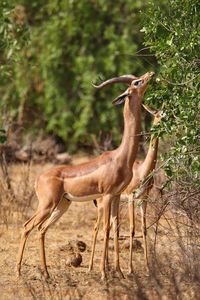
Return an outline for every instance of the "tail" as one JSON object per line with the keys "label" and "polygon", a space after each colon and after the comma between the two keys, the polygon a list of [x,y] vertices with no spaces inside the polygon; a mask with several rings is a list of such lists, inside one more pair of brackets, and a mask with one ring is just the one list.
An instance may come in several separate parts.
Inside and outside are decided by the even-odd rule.
{"label": "tail", "polygon": [[93,200],[94,205],[97,207],[98,207],[97,202],[97,200]]}

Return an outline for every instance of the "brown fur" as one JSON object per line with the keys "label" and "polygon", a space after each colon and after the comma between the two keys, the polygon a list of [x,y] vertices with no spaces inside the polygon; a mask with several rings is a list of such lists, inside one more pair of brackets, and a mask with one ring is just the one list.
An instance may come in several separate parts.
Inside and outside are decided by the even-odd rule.
{"label": "brown fur", "polygon": [[[131,85],[127,90],[129,96],[126,98],[124,108],[124,135],[120,146],[115,150],[105,153],[89,162],[76,166],[61,166],[55,167],[44,173],[38,178],[35,188],[39,203],[37,211],[31,219],[26,222],[25,229],[22,235],[18,256],[17,269],[20,275],[21,264],[25,245],[29,232],[36,226],[38,226],[39,232],[41,264],[46,276],[48,276],[45,253],[44,240],[45,234],[50,225],[56,222],[68,208],[71,202],[62,197],[66,194],[68,199],[82,198],[91,200],[95,199],[97,195],[104,195],[104,212],[105,216],[104,223],[105,227],[103,256],[101,266],[102,278],[105,278],[105,256],[108,240],[109,230],[110,210],[114,219],[118,211],[117,207],[111,211],[111,201],[117,201],[119,195],[128,185],[132,177],[132,167],[135,160],[138,148],[138,142],[140,130],[140,121],[141,107],[144,93],[147,87],[147,84],[153,74],[147,73],[140,77],[142,84],[139,88],[134,85],[135,81],[132,81]],[[117,255],[116,270],[121,274],[118,257],[119,253],[118,246],[118,237],[115,235],[115,247]]]}

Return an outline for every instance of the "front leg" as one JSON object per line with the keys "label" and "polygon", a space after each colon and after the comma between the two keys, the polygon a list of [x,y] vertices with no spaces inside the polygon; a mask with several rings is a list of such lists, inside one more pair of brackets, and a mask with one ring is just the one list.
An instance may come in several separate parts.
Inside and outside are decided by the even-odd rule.
{"label": "front leg", "polygon": [[119,244],[118,240],[119,236],[119,211],[120,195],[115,197],[114,197],[112,201],[111,212],[113,228],[114,236],[114,240],[115,258],[114,262],[115,266],[115,271],[119,274],[121,278],[124,278],[124,276],[120,268],[119,257]]}
{"label": "front leg", "polygon": [[102,274],[101,278],[103,281],[106,277],[105,270],[106,254],[108,245],[109,234],[110,226],[110,212],[111,208],[112,196],[110,195],[106,195],[103,200],[104,202],[104,239],[103,250],[102,259],[100,267],[101,273]]}
{"label": "front leg", "polygon": [[144,256],[146,267],[147,273],[149,269],[148,257],[147,242],[147,234],[146,217],[147,201],[147,196],[142,202],[142,204],[140,208],[141,210],[141,220],[142,228],[142,232],[144,247]]}
{"label": "front leg", "polygon": [[98,233],[101,220],[102,219],[103,211],[102,203],[99,202],[101,201],[97,202],[98,203],[97,210],[97,217],[94,229],[93,240],[92,246],[92,250],[90,260],[89,267],[88,271],[90,272],[93,268],[94,253],[95,251],[96,241]]}
{"label": "front leg", "polygon": [[133,238],[135,234],[135,212],[134,203],[133,194],[130,194],[128,197],[128,208],[129,214],[130,232],[130,237],[129,260],[129,274],[133,273],[132,257],[133,253]]}

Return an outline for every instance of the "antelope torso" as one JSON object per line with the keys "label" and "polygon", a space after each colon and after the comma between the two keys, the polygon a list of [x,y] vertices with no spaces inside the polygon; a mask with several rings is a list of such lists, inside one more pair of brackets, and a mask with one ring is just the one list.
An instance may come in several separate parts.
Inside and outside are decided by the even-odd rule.
{"label": "antelope torso", "polygon": [[46,172],[41,175],[37,185],[37,189],[39,192],[41,184],[43,189],[49,190],[53,182],[54,190],[62,190],[62,194],[68,199],[72,201],[88,201],[96,199],[106,194],[112,193],[114,195],[120,194],[123,191],[130,181],[132,177],[132,170],[125,170],[122,165],[116,163],[115,151],[106,152],[102,155],[90,161],[80,165],[70,166],[58,166]]}

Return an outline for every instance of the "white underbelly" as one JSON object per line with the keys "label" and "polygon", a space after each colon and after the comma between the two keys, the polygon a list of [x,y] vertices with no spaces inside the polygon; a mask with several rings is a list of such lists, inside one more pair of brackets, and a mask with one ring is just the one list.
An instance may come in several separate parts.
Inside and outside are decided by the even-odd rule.
{"label": "white underbelly", "polygon": [[103,195],[101,194],[97,194],[82,196],[75,196],[69,193],[65,193],[64,197],[71,201],[78,202],[83,202],[87,201],[96,200],[96,199],[101,197]]}

